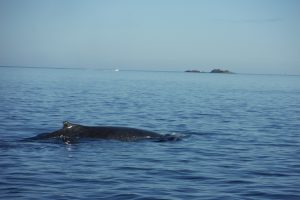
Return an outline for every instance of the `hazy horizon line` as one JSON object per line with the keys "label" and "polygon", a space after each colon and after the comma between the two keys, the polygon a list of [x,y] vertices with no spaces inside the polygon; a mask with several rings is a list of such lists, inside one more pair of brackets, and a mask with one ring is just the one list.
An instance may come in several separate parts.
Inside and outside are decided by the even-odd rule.
{"label": "hazy horizon line", "polygon": [[[119,71],[126,71],[153,72],[185,72],[185,70],[165,70],[137,69],[124,69],[105,67],[102,68],[98,67],[66,67],[68,66],[60,67],[48,67],[30,66],[10,65],[0,65],[0,68],[23,68],[42,69],[61,69],[80,70],[86,70],[113,71],[117,69]],[[238,72],[233,72],[229,70],[232,74],[251,75],[271,75],[290,76],[300,76],[300,74],[291,74],[285,73],[287,74],[279,73],[258,73]],[[210,71],[206,72],[207,71],[201,71],[200,74],[203,73],[210,73]]]}

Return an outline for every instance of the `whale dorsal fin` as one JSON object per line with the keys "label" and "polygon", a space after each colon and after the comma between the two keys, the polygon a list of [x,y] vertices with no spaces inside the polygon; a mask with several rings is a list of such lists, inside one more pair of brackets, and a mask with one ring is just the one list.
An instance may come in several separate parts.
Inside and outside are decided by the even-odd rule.
{"label": "whale dorsal fin", "polygon": [[72,128],[73,124],[67,121],[64,121],[63,124],[63,129],[68,128]]}

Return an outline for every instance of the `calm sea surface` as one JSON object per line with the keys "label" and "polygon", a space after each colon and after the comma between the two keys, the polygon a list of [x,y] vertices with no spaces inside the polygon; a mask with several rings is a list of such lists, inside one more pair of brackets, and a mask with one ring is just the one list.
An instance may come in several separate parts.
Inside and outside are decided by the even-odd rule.
{"label": "calm sea surface", "polygon": [[[0,67],[0,198],[5,199],[146,199],[272,199],[300,199],[300,76],[291,76],[226,74],[204,74],[177,72],[162,72],[112,71],[67,69],[11,68]],[[141,128],[162,133],[178,133],[188,135],[183,140],[174,142],[127,142],[100,140],[69,144],[45,142],[22,142],[21,139],[45,132],[50,132],[61,128],[63,120],[86,125],[111,125]]]}

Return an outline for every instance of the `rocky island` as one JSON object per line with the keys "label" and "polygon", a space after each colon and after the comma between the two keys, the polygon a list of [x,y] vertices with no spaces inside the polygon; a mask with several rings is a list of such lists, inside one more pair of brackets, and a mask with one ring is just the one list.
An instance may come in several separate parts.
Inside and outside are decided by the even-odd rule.
{"label": "rocky island", "polygon": [[227,73],[231,74],[233,73],[228,70],[217,69],[213,69],[210,73]]}
{"label": "rocky island", "polygon": [[194,69],[189,69],[191,70],[186,70],[185,72],[200,73],[223,73],[228,74],[232,74],[234,73],[228,70],[216,69],[211,70],[210,72],[206,72]]}

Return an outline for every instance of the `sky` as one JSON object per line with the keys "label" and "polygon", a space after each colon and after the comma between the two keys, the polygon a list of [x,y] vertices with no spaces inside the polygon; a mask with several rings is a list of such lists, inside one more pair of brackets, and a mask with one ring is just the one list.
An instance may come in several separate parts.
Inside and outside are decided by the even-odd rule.
{"label": "sky", "polygon": [[197,69],[203,71],[209,71],[214,68],[220,68],[240,73],[300,74],[300,1],[296,0],[25,0],[0,0],[0,66],[64,67],[136,69],[141,70],[176,70]]}

